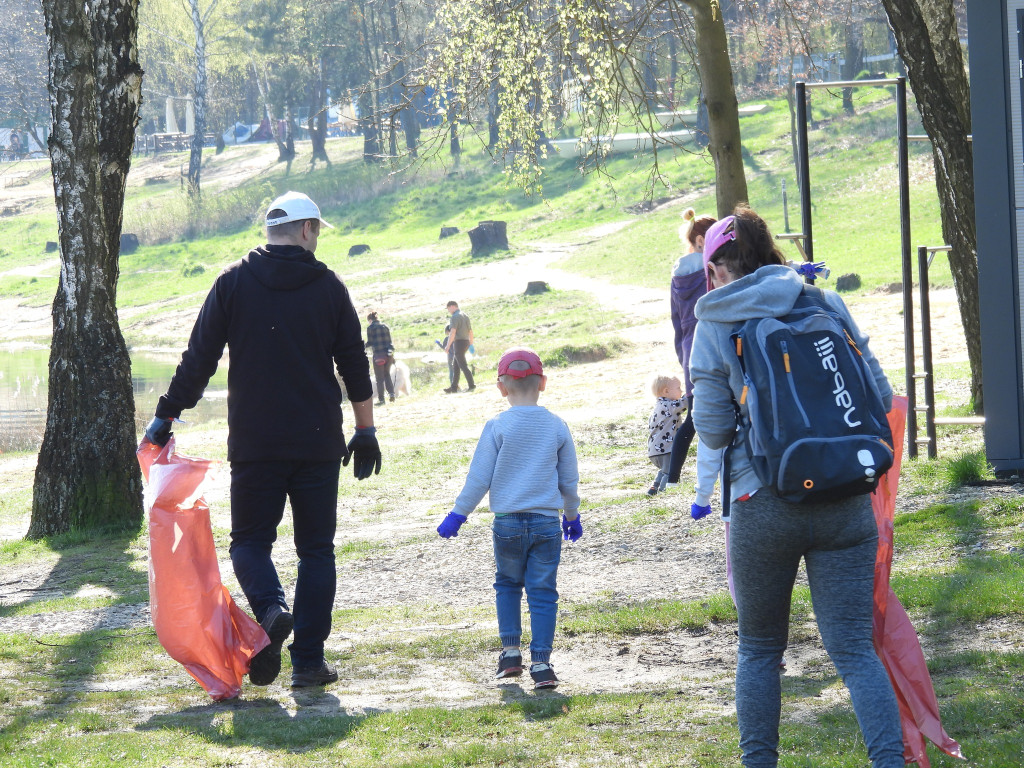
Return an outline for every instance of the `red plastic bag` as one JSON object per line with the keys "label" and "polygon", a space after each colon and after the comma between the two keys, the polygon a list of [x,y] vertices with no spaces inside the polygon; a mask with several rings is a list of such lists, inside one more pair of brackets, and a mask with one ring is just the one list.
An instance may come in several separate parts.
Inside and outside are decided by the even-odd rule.
{"label": "red plastic bag", "polygon": [[924,738],[931,740],[937,747],[951,756],[963,759],[959,744],[946,734],[941,724],[936,696],[919,639],[903,607],[890,587],[895,505],[908,407],[907,397],[894,397],[889,421],[894,441],[894,464],[882,479],[872,496],[879,538],[875,569],[874,594],[874,642],[876,650],[891,679],[897,698],[903,731],[906,762],[916,762],[923,768],[930,768]]}
{"label": "red plastic bag", "polygon": [[145,502],[149,517],[150,558],[149,567],[149,587],[152,620],[160,643],[171,657],[185,666],[190,675],[217,701],[238,696],[252,656],[269,644],[269,638],[259,625],[236,605],[221,581],[207,504],[198,492],[211,465],[210,461],[175,454],[173,437],[163,449],[144,439],[137,452],[143,474],[148,481]]}

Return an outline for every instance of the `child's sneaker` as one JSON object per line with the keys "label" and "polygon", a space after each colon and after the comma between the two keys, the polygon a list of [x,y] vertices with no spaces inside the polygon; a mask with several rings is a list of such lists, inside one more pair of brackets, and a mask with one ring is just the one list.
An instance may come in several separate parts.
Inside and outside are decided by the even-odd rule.
{"label": "child's sneaker", "polygon": [[533,663],[530,668],[530,674],[534,682],[534,689],[542,689],[555,688],[560,684],[552,666],[548,663]]}
{"label": "child's sneaker", "polygon": [[503,650],[499,657],[499,662],[496,677],[498,679],[517,677],[521,675],[523,670],[522,656],[519,651],[505,651]]}
{"label": "child's sneaker", "polygon": [[648,496],[655,496],[659,491],[659,487],[657,483],[654,483],[646,492]]}

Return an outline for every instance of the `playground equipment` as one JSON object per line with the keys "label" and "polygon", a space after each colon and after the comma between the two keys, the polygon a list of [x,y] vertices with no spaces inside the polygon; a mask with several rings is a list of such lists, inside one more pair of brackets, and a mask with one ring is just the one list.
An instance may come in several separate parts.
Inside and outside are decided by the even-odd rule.
{"label": "playground equipment", "polygon": [[[919,445],[926,445],[929,458],[936,456],[936,424],[984,424],[983,417],[936,417],[934,402],[934,376],[932,358],[930,304],[928,294],[928,254],[950,250],[948,246],[933,247],[923,246],[925,256],[919,259],[919,275],[922,348],[922,365],[919,371],[916,362],[913,293],[913,255],[911,240],[909,190],[909,142],[913,140],[928,140],[928,136],[909,136],[908,131],[906,78],[899,77],[868,80],[795,83],[798,136],[798,175],[802,232],[779,235],[778,239],[792,240],[805,260],[813,261],[813,228],[810,185],[806,88],[896,87],[897,147],[904,333],[905,339],[905,382],[908,401],[907,448],[909,457],[917,458]],[[924,415],[926,436],[919,438],[918,414]],[[924,402],[918,405],[918,382],[924,383]]]}

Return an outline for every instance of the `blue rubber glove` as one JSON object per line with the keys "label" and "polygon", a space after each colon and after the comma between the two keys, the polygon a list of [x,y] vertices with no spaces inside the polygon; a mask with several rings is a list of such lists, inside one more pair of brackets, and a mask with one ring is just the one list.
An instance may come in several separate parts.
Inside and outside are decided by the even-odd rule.
{"label": "blue rubber glove", "polygon": [[145,430],[145,437],[157,446],[164,447],[173,435],[172,428],[173,421],[169,419],[154,417]]}
{"label": "blue rubber glove", "polygon": [[802,262],[797,269],[802,275],[813,280],[818,278],[827,279],[830,275],[830,270],[825,266],[825,262]]}
{"label": "blue rubber glove", "polygon": [[448,539],[456,537],[461,526],[468,518],[453,511],[446,516],[437,529],[438,534],[443,538]]}
{"label": "blue rubber glove", "polygon": [[581,538],[583,534],[583,529],[580,515],[569,521],[563,513],[562,522],[563,539],[571,542],[575,542]]}
{"label": "blue rubber glove", "polygon": [[710,514],[712,510],[710,505],[702,506],[692,502],[690,512],[692,520],[699,520]]}
{"label": "blue rubber glove", "polygon": [[375,427],[356,427],[355,434],[347,446],[347,455],[342,459],[343,466],[347,466],[354,456],[353,467],[354,477],[358,480],[366,479],[371,474],[379,474],[382,462],[382,458],[378,442],[375,435],[376,431]]}

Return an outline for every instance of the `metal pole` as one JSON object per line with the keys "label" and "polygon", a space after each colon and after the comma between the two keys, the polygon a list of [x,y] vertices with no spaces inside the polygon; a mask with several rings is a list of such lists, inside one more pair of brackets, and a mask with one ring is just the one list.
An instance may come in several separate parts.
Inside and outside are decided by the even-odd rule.
{"label": "metal pole", "polygon": [[811,210],[811,196],[810,192],[806,96],[806,82],[799,81],[795,83],[798,136],[798,168],[802,224],[802,233],[804,237],[804,250],[807,261],[813,261],[813,252]]}
{"label": "metal pole", "polygon": [[781,183],[784,214],[784,222],[785,232],[789,234],[790,226],[788,212],[788,197],[787,193],[786,180],[782,179]]}
{"label": "metal pole", "polygon": [[937,452],[937,441],[935,419],[934,386],[934,375],[932,359],[932,344],[930,322],[929,280],[928,276],[929,264],[929,255],[927,246],[919,246],[918,257],[922,350],[922,363],[925,386],[925,416],[926,432],[928,440],[927,449],[928,459],[935,459]]}
{"label": "metal pole", "polygon": [[908,402],[908,455],[912,458],[917,458],[917,444],[916,399],[913,306],[912,288],[913,274],[910,235],[908,142],[906,95],[906,79],[901,77],[897,81],[897,95],[896,99],[897,119],[899,195],[903,292],[905,347],[905,371]]}

